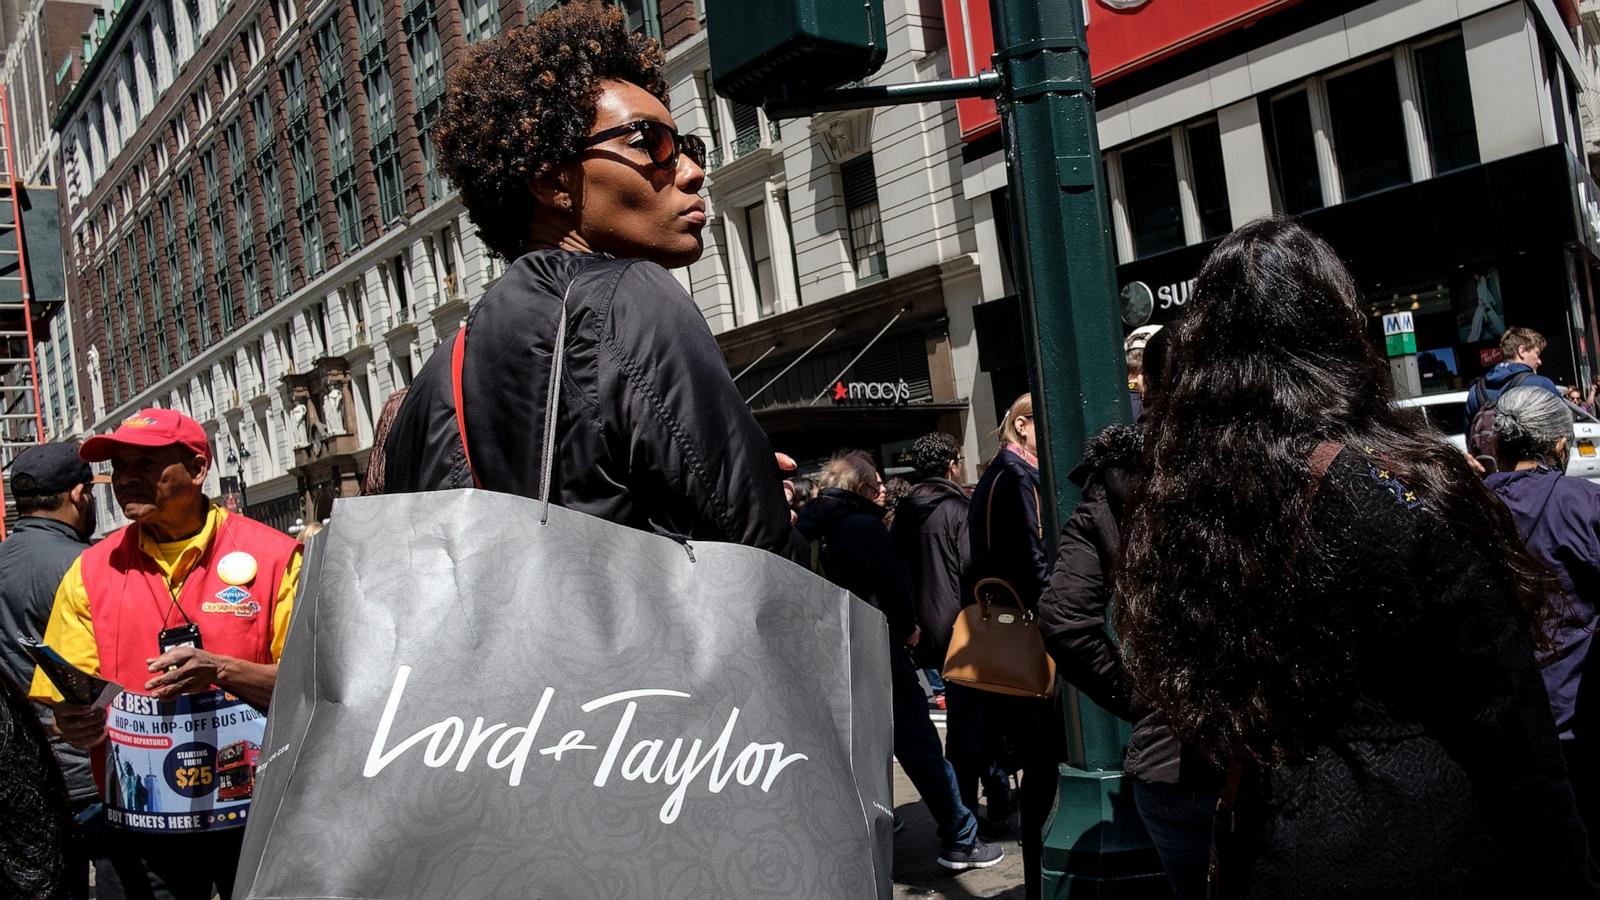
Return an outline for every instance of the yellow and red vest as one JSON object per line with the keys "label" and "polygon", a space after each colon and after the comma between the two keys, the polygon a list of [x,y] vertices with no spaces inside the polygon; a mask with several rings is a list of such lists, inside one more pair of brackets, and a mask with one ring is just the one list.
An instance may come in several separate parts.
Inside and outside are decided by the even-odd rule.
{"label": "yellow and red vest", "polygon": [[[204,650],[256,663],[272,664],[273,622],[281,584],[299,544],[293,538],[241,515],[219,515],[213,536],[184,580],[176,601],[183,615],[173,609],[173,596],[158,562],[141,550],[139,526],[132,523],[82,553],[80,567],[99,656],[101,676],[139,694],[149,677],[146,661],[159,655],[158,635],[162,630],[192,621],[199,626]],[[244,551],[256,559],[257,573],[247,585],[229,585],[216,574],[216,563],[233,551]]]}

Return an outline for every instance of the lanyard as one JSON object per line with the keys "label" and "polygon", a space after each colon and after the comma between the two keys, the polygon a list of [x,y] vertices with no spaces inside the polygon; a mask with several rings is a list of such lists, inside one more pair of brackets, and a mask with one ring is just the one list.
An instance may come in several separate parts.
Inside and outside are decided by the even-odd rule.
{"label": "lanyard", "polygon": [[[178,584],[174,585],[169,574],[165,572],[161,572],[163,580],[171,597],[170,605],[162,616],[162,627],[164,631],[169,625],[171,612],[177,610],[187,624],[194,625],[193,621],[181,607],[180,596],[195,568],[191,566]],[[152,597],[158,612],[160,611],[159,600]],[[178,560],[180,564],[185,555],[180,553]],[[176,571],[176,564],[172,571]]]}

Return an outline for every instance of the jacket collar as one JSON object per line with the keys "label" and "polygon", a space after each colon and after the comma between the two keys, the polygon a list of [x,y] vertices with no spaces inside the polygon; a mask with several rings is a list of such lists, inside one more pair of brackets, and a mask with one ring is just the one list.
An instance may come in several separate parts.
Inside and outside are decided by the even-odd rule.
{"label": "jacket collar", "polygon": [[13,529],[13,533],[28,531],[53,532],[70,538],[77,543],[88,544],[75,528],[68,524],[55,519],[41,516],[24,516],[19,519]]}
{"label": "jacket collar", "polygon": [[887,512],[884,507],[869,499],[857,493],[838,488],[826,488],[819,494],[819,498],[826,498],[843,505],[853,513],[870,515],[881,520]]}

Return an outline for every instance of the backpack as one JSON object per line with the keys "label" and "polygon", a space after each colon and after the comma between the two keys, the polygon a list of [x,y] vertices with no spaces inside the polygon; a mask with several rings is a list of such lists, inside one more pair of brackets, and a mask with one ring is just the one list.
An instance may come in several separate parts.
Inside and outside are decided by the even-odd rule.
{"label": "backpack", "polygon": [[[1489,474],[1497,470],[1495,457],[1494,415],[1498,397],[1490,398],[1485,377],[1477,380],[1470,390],[1471,396],[1476,397],[1480,407],[1469,423],[1465,437],[1468,452],[1480,462]],[[1513,375],[1501,390],[1499,396],[1518,386],[1535,373],[1524,370]]]}

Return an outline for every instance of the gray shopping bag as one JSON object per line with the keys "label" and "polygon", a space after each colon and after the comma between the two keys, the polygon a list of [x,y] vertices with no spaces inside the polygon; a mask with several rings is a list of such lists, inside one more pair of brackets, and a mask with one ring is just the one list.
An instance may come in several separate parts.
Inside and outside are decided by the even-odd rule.
{"label": "gray shopping bag", "polygon": [[683,544],[527,498],[473,490],[339,500],[331,526],[312,543],[273,700],[236,887],[240,898],[607,898],[890,898],[890,686],[887,627],[880,613],[805,569],[760,550],[721,543]]}

